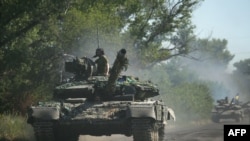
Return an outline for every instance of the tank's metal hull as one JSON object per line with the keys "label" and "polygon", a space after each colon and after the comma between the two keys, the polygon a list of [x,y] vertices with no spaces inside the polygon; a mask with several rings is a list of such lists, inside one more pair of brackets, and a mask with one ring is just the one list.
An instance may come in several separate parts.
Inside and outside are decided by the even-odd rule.
{"label": "tank's metal hull", "polygon": [[242,108],[238,105],[224,105],[222,106],[215,106],[215,107],[212,112],[212,121],[216,122],[220,122],[222,120],[229,120],[227,119],[233,120],[237,122],[241,122],[244,117],[244,112]]}
{"label": "tank's metal hull", "polygon": [[[162,129],[166,124],[170,113],[162,101],[156,101],[149,100],[147,101],[137,102],[127,101],[99,102],[95,103],[86,101],[82,103],[61,103],[61,106],[59,108],[57,102],[54,102],[54,106],[50,103],[43,103],[43,105],[31,107],[28,121],[34,128],[35,134],[38,140],[44,140],[44,137],[49,137],[45,139],[55,141],[61,140],[60,136],[64,136],[63,133],[67,133],[71,136],[63,138],[73,138],[80,135],[90,135],[97,136],[117,134],[122,134],[126,136],[137,136],[141,131],[136,130],[143,130],[142,132],[147,134],[151,137],[151,132],[156,132],[158,135],[158,130]],[[152,141],[158,141],[159,136],[156,136],[157,140],[152,137]]]}

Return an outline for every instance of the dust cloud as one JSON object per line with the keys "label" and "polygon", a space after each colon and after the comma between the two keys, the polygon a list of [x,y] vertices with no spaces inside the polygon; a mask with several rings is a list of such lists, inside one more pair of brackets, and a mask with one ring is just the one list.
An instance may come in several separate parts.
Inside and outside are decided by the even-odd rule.
{"label": "dust cloud", "polygon": [[[234,78],[232,74],[232,72],[227,71],[227,66],[225,66],[218,61],[214,60],[215,59],[207,54],[198,53],[196,52],[195,56],[199,56],[198,60],[191,59],[182,57],[183,58],[180,58],[182,64],[187,68],[193,72],[202,80],[216,83],[218,87],[211,87],[212,97],[216,100],[224,98],[227,96],[229,99],[235,97],[236,94],[240,94],[240,95],[243,101],[246,96],[246,93],[240,88],[237,82]],[[191,57],[194,54],[190,54]]]}

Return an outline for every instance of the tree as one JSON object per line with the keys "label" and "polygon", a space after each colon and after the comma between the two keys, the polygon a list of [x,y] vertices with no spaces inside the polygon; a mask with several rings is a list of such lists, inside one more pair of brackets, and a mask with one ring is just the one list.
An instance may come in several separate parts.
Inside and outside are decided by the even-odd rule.
{"label": "tree", "polygon": [[250,81],[250,59],[246,59],[244,60],[240,60],[240,61],[233,64],[235,66],[236,70],[234,70],[232,75],[234,82],[235,86],[236,84],[238,88],[238,92],[240,93],[241,98],[243,101],[249,99],[250,97],[249,95],[250,91],[249,85]]}
{"label": "tree", "polygon": [[230,61],[234,58],[234,57],[227,48],[227,40],[225,39],[218,39],[212,38],[214,39],[197,39],[192,42],[193,48],[191,49],[196,50],[188,55],[190,55],[190,56],[199,62],[203,62],[199,64],[201,65],[202,68],[204,66],[209,67],[214,67],[216,66],[220,68],[225,70]]}
{"label": "tree", "polygon": [[[108,41],[123,40],[127,42],[121,47],[126,46],[133,47],[133,50],[140,60],[144,59],[141,66],[154,62],[160,62],[171,58],[171,53],[182,54],[186,47],[182,42],[181,46],[176,47],[176,39],[173,47],[161,46],[162,41],[170,42],[171,34],[184,25],[191,25],[190,20],[192,11],[201,0],[186,0],[170,1],[162,0],[158,1],[150,0],[136,1],[132,0],[111,2],[104,0],[99,1],[73,0],[72,1],[66,0],[58,2],[58,0],[48,2],[34,1],[28,3],[19,1],[5,1],[1,2],[3,13],[1,19],[5,19],[0,24],[3,27],[1,31],[4,35],[0,42],[0,47],[4,47],[7,44],[22,36],[26,36],[27,33],[37,27],[42,26],[38,29],[38,32],[44,32],[47,28],[51,28],[50,33],[39,35],[44,37],[33,42],[49,42],[62,47],[64,51],[69,52],[75,51],[76,49],[89,48],[89,44],[97,41],[92,39],[96,36],[96,30],[98,28],[103,41]],[[17,26],[14,28],[10,28],[12,24]],[[112,45],[117,45],[117,42]],[[19,5],[17,9],[16,5]]]}
{"label": "tree", "polygon": [[[135,54],[139,58],[140,62],[136,66],[140,65],[141,67],[146,66],[167,60],[172,57],[178,55],[188,53],[182,50],[187,50],[188,46],[186,46],[187,42],[181,42],[185,40],[177,40],[178,34],[176,35],[177,30],[183,28],[183,26],[187,27],[191,24],[190,20],[192,11],[197,5],[200,1],[194,0],[188,0],[168,1],[162,0],[158,1],[146,0],[141,3],[131,3],[126,7],[126,11],[130,11],[133,9],[134,12],[131,13],[127,19],[127,29],[125,33],[130,35],[129,36],[132,40],[130,46],[133,47]],[[162,45],[163,41],[168,43],[171,45]]]}
{"label": "tree", "polygon": [[[175,107],[180,119],[185,121],[190,120],[197,120],[210,118],[211,111],[213,104],[213,99],[211,95],[211,92],[207,86],[201,82],[197,81],[198,82],[190,83],[184,83],[174,88],[172,95],[169,96],[170,99],[169,102],[170,103],[176,102]],[[175,97],[174,99],[172,98]]]}
{"label": "tree", "polygon": [[1,31],[0,44],[0,67],[0,104],[1,102],[0,112],[7,110],[16,111],[14,110],[22,111],[33,101],[35,97],[47,97],[49,92],[54,85],[55,75],[57,72],[57,66],[53,64],[57,58],[57,53],[59,49],[54,46],[58,46],[61,42],[56,42],[58,38],[57,38],[56,34],[59,29],[54,23],[61,13],[62,13],[67,9],[68,1],[36,1],[38,0],[30,1],[7,0],[0,2],[1,10],[0,33]]}
{"label": "tree", "polygon": [[[107,46],[107,52],[124,48],[131,52],[130,57],[134,60],[133,56],[138,56],[139,60],[138,67],[143,67],[153,63],[169,59],[173,50],[180,53],[183,48],[187,48],[186,44],[181,44],[182,46],[175,47],[175,45],[180,45],[180,42],[168,48],[161,45],[161,41],[171,42],[172,35],[185,24],[190,25],[191,13],[193,9],[201,0],[185,0],[171,1],[161,0],[157,1],[153,0],[145,0],[141,1],[131,0],[120,0],[114,1],[102,0],[98,1],[88,0],[59,0],[45,1],[35,0],[31,1],[9,0],[5,0],[0,2],[1,13],[0,18],[1,33],[0,40],[0,91],[1,95],[0,100],[1,105],[5,105],[7,107],[1,107],[0,113],[7,109],[20,110],[19,107],[24,107],[32,101],[50,96],[55,83],[59,80],[60,64],[63,53],[71,53],[78,56],[87,55],[92,57],[94,50],[98,47],[97,36],[102,47]],[[6,101],[11,97],[16,97],[10,101]],[[16,106],[21,104],[25,106]]]}
{"label": "tree", "polygon": [[250,59],[246,59],[244,60],[240,60],[240,61],[233,64],[236,69],[234,73],[239,73],[247,75],[250,75]]}
{"label": "tree", "polygon": [[56,18],[60,14],[64,12],[68,9],[70,0],[66,0],[60,1],[61,0],[45,1],[41,1],[37,0],[31,1],[7,0],[5,1],[1,1],[0,5],[1,7],[1,20],[0,24],[1,28],[0,32],[4,35],[0,38],[0,47],[3,47],[14,41],[22,36],[25,36],[25,34],[40,24],[41,24],[52,17]]}

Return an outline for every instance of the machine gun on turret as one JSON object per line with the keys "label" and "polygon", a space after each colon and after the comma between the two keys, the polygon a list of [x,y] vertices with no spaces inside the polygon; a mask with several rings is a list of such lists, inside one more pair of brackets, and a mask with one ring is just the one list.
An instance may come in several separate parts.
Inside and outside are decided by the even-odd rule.
{"label": "machine gun on turret", "polygon": [[78,58],[78,57],[72,55],[66,54],[63,55],[71,59],[65,59],[64,66],[65,72],[73,73],[74,75],[74,80],[78,81],[87,79],[88,78],[94,74],[96,73],[96,69],[94,61],[87,57]]}

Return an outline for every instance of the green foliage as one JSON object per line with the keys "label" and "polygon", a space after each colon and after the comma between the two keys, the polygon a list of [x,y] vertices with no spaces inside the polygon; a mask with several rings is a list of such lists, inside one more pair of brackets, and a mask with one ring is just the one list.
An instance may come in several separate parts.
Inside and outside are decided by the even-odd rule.
{"label": "green foliage", "polygon": [[180,118],[179,119],[180,122],[188,120],[194,120],[209,119],[210,117],[210,113],[213,105],[213,100],[211,96],[211,93],[208,87],[204,84],[198,82],[194,83],[185,83],[180,85],[173,88],[172,93],[168,96],[167,103],[173,106],[176,112],[176,116]]}
{"label": "green foliage", "polygon": [[9,113],[5,114],[0,114],[0,123],[1,121],[0,128],[0,140],[9,141],[27,141],[33,138],[34,138],[32,134],[33,131],[31,126],[27,124],[25,118],[22,117],[17,114],[12,114]]}
{"label": "green foliage", "polygon": [[234,82],[235,81],[237,86],[239,90],[240,95],[242,96],[244,100],[250,99],[250,94],[249,96],[250,89],[249,85],[250,81],[250,59],[244,59],[246,60],[242,60],[238,62],[234,63],[235,68],[236,66],[236,71],[235,69],[232,75],[233,75]]}
{"label": "green foliage", "polygon": [[164,93],[166,96],[166,101],[169,106],[174,108],[178,118],[179,116],[179,121],[186,120],[195,120],[208,119],[210,116],[210,112],[212,108],[213,100],[212,95],[213,97],[212,89],[208,86],[206,82],[201,81],[199,77],[193,72],[184,67],[179,66],[177,62],[173,60],[166,65],[165,68],[167,70],[171,84],[170,90]]}
{"label": "green foliage", "polygon": [[198,50],[196,53],[196,57],[200,59],[203,62],[204,66],[209,67],[217,66],[223,69],[227,69],[226,68],[229,63],[234,57],[235,56],[231,54],[227,48],[227,40],[223,39],[210,39],[212,40],[206,39],[197,39],[194,44],[196,44]]}
{"label": "green foliage", "polygon": [[[183,43],[188,40],[175,40],[176,42],[171,41],[174,35],[180,39],[183,39],[180,34],[176,34],[180,28],[192,28],[190,20],[192,9],[201,1],[193,0],[184,0],[172,2],[162,0],[157,2],[155,1],[147,0],[140,3],[136,3],[136,10],[133,14],[133,16],[128,19],[128,32],[133,38],[134,41],[132,45],[136,47],[136,54],[141,62],[141,67],[149,64],[163,61],[177,55],[186,54],[182,51],[189,47]],[[162,41],[170,43],[170,46],[162,45]],[[128,6],[129,9],[129,6],[134,7],[135,2]],[[192,34],[192,32],[185,32],[189,34]]]}
{"label": "green foliage", "polygon": [[234,63],[234,65],[236,68],[236,69],[235,73],[239,73],[247,75],[250,75],[250,64],[249,66],[250,62],[250,59],[244,59],[246,60],[242,60],[238,62]]}
{"label": "green foliage", "polygon": [[59,74],[61,67],[62,53],[77,53],[73,55],[81,56],[84,55],[89,56],[93,56],[94,49],[98,47],[97,39],[100,43],[101,47],[105,47],[108,56],[113,56],[117,53],[108,53],[121,48],[125,48],[131,53],[127,56],[136,59],[140,58],[145,60],[138,60],[138,66],[143,66],[153,62],[158,62],[168,59],[170,54],[169,51],[159,52],[160,42],[167,39],[166,35],[170,35],[174,30],[179,28],[181,23],[189,24],[190,16],[193,8],[200,0],[183,0],[172,3],[164,0],[156,1],[149,0],[139,1],[130,0],[122,1],[111,1],[103,0],[99,1],[83,0],[63,0],[43,1],[37,0],[29,1],[5,0],[0,2],[1,14],[0,26],[1,26],[0,32],[2,36],[0,36],[0,104],[0,113],[10,109],[24,111],[23,106],[20,110],[20,103],[27,106],[32,101],[36,102],[39,99],[45,99],[50,97],[55,83],[59,81]]}

